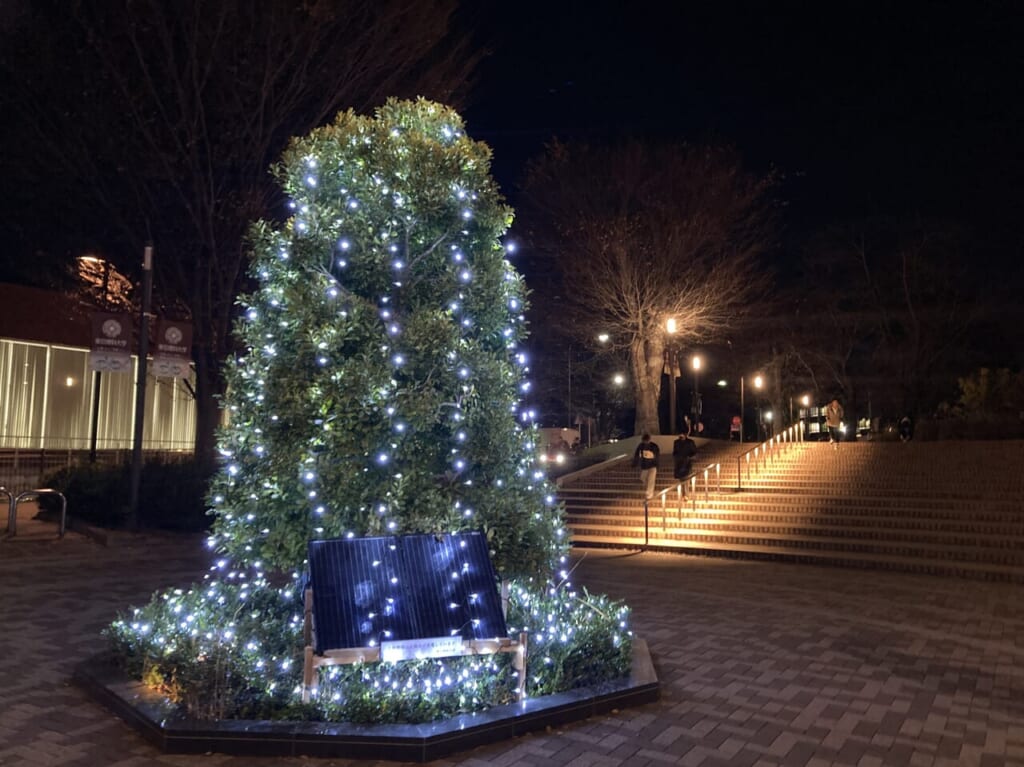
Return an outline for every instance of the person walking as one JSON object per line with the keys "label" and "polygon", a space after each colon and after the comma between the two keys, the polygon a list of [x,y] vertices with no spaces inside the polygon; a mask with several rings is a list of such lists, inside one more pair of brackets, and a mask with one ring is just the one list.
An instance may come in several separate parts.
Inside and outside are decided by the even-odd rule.
{"label": "person walking", "polygon": [[657,444],[651,440],[650,434],[644,433],[635,451],[633,459],[633,466],[640,468],[640,481],[644,488],[646,501],[653,498],[660,450]]}
{"label": "person walking", "polygon": [[826,407],[826,423],[829,433],[829,440],[834,449],[838,450],[838,445],[841,438],[841,431],[844,415],[844,411],[842,406],[836,398],[833,398]]}
{"label": "person walking", "polygon": [[678,480],[683,480],[689,477],[692,471],[692,460],[695,456],[697,452],[697,445],[690,437],[688,433],[682,432],[673,444],[674,478]]}

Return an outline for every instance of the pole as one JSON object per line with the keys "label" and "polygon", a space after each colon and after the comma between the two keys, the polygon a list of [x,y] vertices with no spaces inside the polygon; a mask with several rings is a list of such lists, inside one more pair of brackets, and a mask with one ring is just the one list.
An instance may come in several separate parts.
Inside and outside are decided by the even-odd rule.
{"label": "pole", "polygon": [[[101,371],[95,370],[93,381],[93,404],[91,417],[89,463],[95,463],[97,455],[97,442],[99,419],[99,410],[101,399]],[[109,309],[108,298],[110,267],[109,261],[103,260],[103,268],[102,299],[104,309]]]}
{"label": "pole", "polygon": [[694,399],[692,407],[693,409],[693,422],[695,427],[699,423],[702,412],[700,391],[699,388],[699,367],[694,367]]}
{"label": "pole", "polygon": [[744,421],[745,417],[744,408],[744,376],[741,376],[740,396],[741,398],[740,427],[740,443],[743,444],[744,440]]}
{"label": "pole", "polygon": [[568,355],[568,381],[567,404],[567,428],[572,428],[572,348],[570,344]]}
{"label": "pole", "polygon": [[127,522],[129,529],[138,529],[138,506],[142,467],[142,448],[144,429],[145,402],[149,332],[149,320],[151,307],[153,246],[147,243],[144,252],[142,283],[142,301],[136,387],[136,396],[131,471],[130,496],[130,506]]}
{"label": "pole", "polygon": [[101,398],[101,371],[95,370],[93,380],[93,398],[90,431],[89,463],[95,463],[97,455],[97,441],[99,417],[99,410]]}
{"label": "pole", "polygon": [[674,350],[670,349],[669,354],[669,434],[676,434],[676,395],[675,366],[676,360]]}

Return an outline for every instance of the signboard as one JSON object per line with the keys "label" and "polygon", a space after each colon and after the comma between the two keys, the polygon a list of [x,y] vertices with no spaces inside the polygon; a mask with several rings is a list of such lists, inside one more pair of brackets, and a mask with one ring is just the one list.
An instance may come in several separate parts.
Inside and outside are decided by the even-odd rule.
{"label": "signboard", "polygon": [[152,363],[152,373],[158,377],[169,377],[186,378],[190,375],[192,328],[189,322],[161,319],[158,323],[156,340]]}
{"label": "signboard", "polygon": [[93,313],[91,317],[92,333],[92,344],[89,356],[89,369],[93,371],[110,372],[130,372],[132,368],[130,351],[131,323],[131,316],[127,314]]}
{"label": "signboard", "polygon": [[380,646],[381,654],[381,660],[385,662],[395,662],[405,660],[449,657],[462,655],[464,651],[463,641],[460,634],[455,636],[440,637],[394,641],[382,641]]}

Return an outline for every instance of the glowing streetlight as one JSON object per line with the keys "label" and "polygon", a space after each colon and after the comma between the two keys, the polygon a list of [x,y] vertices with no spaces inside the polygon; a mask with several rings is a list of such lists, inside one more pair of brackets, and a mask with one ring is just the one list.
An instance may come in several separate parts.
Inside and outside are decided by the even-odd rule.
{"label": "glowing streetlight", "polygon": [[702,359],[699,355],[695,355],[692,359],[692,366],[694,373],[694,385],[693,400],[691,404],[693,423],[695,428],[699,422],[702,412],[702,407],[701,396],[699,386],[699,374],[702,364]]}
{"label": "glowing streetlight", "polygon": [[[744,440],[745,403],[744,399],[745,381],[745,376],[741,376],[741,385],[740,389],[741,399],[740,430],[740,443],[742,444]],[[762,375],[756,375],[753,379],[753,384],[758,391],[763,387],[764,381]],[[758,409],[758,419],[760,423],[760,406]]]}
{"label": "glowing streetlight", "polygon": [[676,358],[676,351],[674,345],[674,335],[677,329],[676,319],[671,317],[666,320],[666,329],[669,339],[668,345],[669,381],[669,433],[676,433],[676,384],[675,380]]}

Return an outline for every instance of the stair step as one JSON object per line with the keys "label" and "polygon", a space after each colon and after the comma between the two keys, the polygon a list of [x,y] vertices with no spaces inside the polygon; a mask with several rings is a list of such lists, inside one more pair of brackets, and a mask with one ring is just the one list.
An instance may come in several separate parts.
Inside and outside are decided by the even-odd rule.
{"label": "stair step", "polygon": [[[673,480],[663,454],[658,491],[668,490],[663,513],[660,495],[648,506],[648,530],[652,545],[673,550],[700,551],[717,555],[786,558],[825,563],[884,567],[1024,581],[1024,441],[992,446],[986,443],[929,444],[851,443],[834,452],[820,444],[787,445],[769,460],[741,464],[743,492],[735,492],[737,460],[726,451],[702,449],[701,462],[720,461],[721,471],[712,474],[710,493],[698,486],[679,514]],[[582,476],[563,478],[559,493],[575,545],[634,546],[642,542],[644,531],[643,504],[636,471],[620,461]]]}

